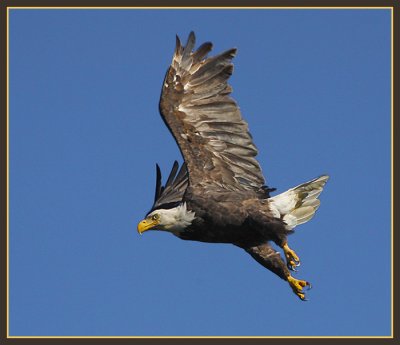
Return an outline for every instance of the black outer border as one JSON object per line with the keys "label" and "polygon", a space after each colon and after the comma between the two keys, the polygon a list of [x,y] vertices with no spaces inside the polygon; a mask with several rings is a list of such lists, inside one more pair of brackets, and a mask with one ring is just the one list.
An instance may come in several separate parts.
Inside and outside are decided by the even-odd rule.
{"label": "black outer border", "polygon": [[[13,0],[0,1],[0,25],[1,31],[0,52],[0,77],[1,83],[0,104],[1,118],[0,122],[1,154],[1,176],[3,182],[0,187],[1,193],[2,213],[0,217],[1,225],[0,270],[0,344],[69,344],[73,343],[100,344],[132,343],[139,344],[201,344],[205,343],[234,344],[259,344],[272,343],[287,344],[291,343],[302,344],[326,343],[331,344],[343,342],[350,342],[356,344],[393,344],[399,342],[399,312],[398,285],[399,239],[397,222],[395,218],[398,213],[394,205],[398,205],[399,186],[396,182],[396,175],[398,164],[396,157],[399,140],[395,135],[398,131],[399,106],[399,42],[400,2],[385,0],[329,0],[325,1],[319,0],[251,0],[246,2],[237,0],[223,1],[198,0],[176,0],[166,3],[160,0],[119,0],[115,1],[107,0],[65,0],[61,1],[47,0]],[[393,321],[394,325],[393,338],[277,338],[270,337],[264,338],[182,338],[70,338],[7,338],[7,279],[6,275],[7,269],[7,146],[7,39],[7,7],[101,7],[205,7],[255,7],[259,6],[280,7],[393,7],[393,72],[393,182],[392,188],[393,196],[393,243],[394,251],[393,256],[394,297],[393,306],[394,310]]]}

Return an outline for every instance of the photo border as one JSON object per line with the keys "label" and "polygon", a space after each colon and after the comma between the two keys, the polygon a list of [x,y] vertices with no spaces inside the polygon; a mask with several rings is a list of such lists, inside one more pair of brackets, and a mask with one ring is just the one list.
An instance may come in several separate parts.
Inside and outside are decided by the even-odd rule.
{"label": "photo border", "polygon": [[[1,171],[4,182],[1,187],[3,205],[1,241],[1,277],[0,281],[1,303],[0,344],[68,344],[78,342],[102,344],[129,343],[169,344],[186,343],[205,343],[236,344],[241,342],[263,344],[269,342],[309,344],[315,342],[334,343],[343,341],[366,344],[383,344],[388,342],[393,343],[399,340],[398,318],[399,304],[398,293],[399,287],[396,291],[393,286],[398,286],[398,266],[394,267],[399,261],[399,244],[398,227],[394,209],[397,204],[399,188],[395,181],[395,174],[398,164],[394,154],[395,148],[398,148],[398,139],[395,135],[398,129],[399,110],[398,112],[399,96],[398,88],[399,82],[398,52],[399,46],[399,4],[395,1],[300,1],[293,0],[271,1],[253,1],[246,5],[236,0],[229,1],[229,5],[210,6],[213,1],[206,0],[201,2],[191,0],[189,6],[187,1],[175,1],[169,6],[158,0],[149,2],[145,1],[117,1],[112,4],[107,0],[87,1],[57,1],[57,5],[52,1],[4,1],[0,3],[1,41],[1,94],[0,107],[2,115],[1,120],[1,136],[3,144],[1,152],[3,157]],[[391,9],[391,189],[391,277],[391,336],[385,336],[9,336],[9,330],[9,169],[9,42],[8,37],[9,11],[17,9],[69,9],[73,10],[90,9],[129,9],[216,9],[298,9]]]}

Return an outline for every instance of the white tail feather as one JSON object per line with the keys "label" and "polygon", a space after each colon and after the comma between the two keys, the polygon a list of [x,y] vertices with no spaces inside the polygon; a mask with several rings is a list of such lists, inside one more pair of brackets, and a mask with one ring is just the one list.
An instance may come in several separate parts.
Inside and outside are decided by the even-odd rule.
{"label": "white tail feather", "polygon": [[288,228],[291,230],[295,227],[308,221],[313,217],[321,202],[317,198],[321,193],[325,184],[329,178],[326,174],[315,179],[292,188],[287,191],[269,199],[270,203],[270,208],[273,214],[277,218],[281,218],[286,223]]}

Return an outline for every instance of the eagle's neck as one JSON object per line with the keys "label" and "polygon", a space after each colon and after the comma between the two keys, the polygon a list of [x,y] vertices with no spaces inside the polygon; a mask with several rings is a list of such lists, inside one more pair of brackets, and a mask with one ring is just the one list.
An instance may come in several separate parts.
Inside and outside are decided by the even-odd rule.
{"label": "eagle's neck", "polygon": [[159,210],[159,211],[164,222],[168,224],[164,229],[173,233],[179,233],[183,231],[190,226],[195,218],[195,212],[191,211],[187,209],[186,203],[183,203],[178,206],[174,208],[166,210]]}

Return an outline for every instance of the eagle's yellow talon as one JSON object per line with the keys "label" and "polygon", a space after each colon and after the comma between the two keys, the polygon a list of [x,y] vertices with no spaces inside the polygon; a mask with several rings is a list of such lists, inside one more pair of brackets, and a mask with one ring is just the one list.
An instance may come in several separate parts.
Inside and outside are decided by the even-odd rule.
{"label": "eagle's yellow talon", "polygon": [[296,271],[298,271],[294,268],[300,266],[300,260],[295,251],[290,248],[287,243],[285,243],[282,248],[283,248],[287,264],[287,265],[290,270]]}
{"label": "eagle's yellow talon", "polygon": [[293,271],[297,272],[296,266],[297,268],[300,264],[301,263],[297,263],[291,260],[290,260],[287,265],[289,268],[290,269]]}
{"label": "eagle's yellow talon", "polygon": [[292,277],[293,276],[288,276],[288,278],[287,279],[293,291],[301,300],[306,301],[305,294],[303,291],[303,288],[308,286],[310,290],[311,286],[312,285],[308,282],[303,280],[299,280]]}

